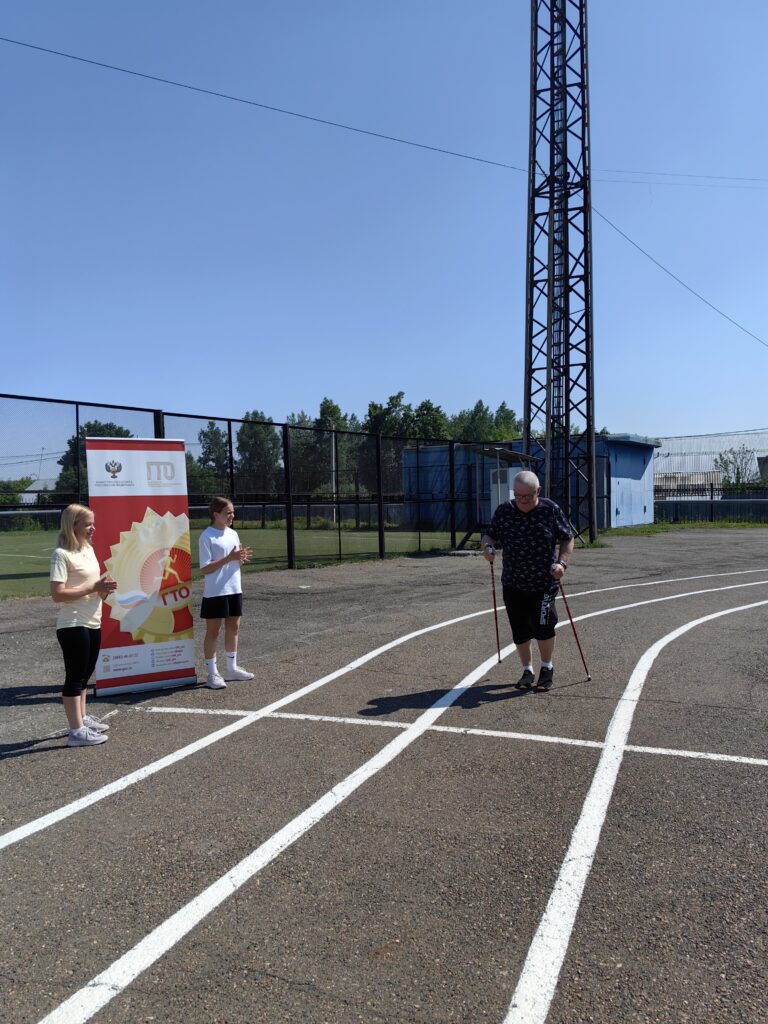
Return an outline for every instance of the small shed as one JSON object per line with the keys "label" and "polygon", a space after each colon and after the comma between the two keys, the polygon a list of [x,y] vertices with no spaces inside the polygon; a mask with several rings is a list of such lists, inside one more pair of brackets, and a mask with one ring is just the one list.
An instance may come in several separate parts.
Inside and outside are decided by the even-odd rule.
{"label": "small shed", "polygon": [[603,528],[651,524],[654,520],[654,450],[661,446],[660,440],[633,434],[596,435],[596,455],[606,456],[606,469],[607,479],[602,490],[606,500],[598,502],[598,527]]}

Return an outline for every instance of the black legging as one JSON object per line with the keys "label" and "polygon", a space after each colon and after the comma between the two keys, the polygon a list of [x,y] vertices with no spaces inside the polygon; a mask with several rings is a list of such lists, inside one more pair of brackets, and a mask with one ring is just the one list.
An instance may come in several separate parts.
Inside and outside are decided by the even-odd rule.
{"label": "black legging", "polygon": [[79,697],[85,688],[95,668],[100,648],[101,634],[100,628],[89,628],[80,626],[57,629],[56,635],[63,652],[66,674],[62,693],[63,697]]}

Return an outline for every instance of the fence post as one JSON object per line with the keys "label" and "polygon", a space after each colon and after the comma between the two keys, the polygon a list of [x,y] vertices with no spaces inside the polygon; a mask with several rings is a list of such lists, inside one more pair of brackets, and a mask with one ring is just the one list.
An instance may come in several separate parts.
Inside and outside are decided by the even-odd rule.
{"label": "fence post", "polygon": [[714,496],[714,483],[710,482],[710,522],[715,522]]}
{"label": "fence post", "polygon": [[342,533],[341,510],[339,498],[339,470],[338,447],[338,432],[332,429],[333,460],[334,460],[333,471],[334,505],[334,509],[336,516],[338,539],[338,553],[339,561],[342,561]]}
{"label": "fence post", "polygon": [[296,569],[296,564],[293,509],[291,474],[291,452],[290,429],[287,424],[283,424],[282,430],[283,436],[283,450],[286,522],[288,569]]}
{"label": "fence post", "polygon": [[383,559],[386,553],[385,548],[384,511],[383,482],[382,449],[382,439],[380,433],[376,435],[376,450],[378,505],[378,525],[379,557]]}
{"label": "fence post", "polygon": [[227,420],[228,452],[228,465],[229,477],[230,499],[234,502],[235,494],[234,469],[233,443],[232,436],[232,424],[231,420]]}
{"label": "fence post", "polygon": [[420,554],[422,549],[421,538],[421,485],[420,462],[420,456],[419,439],[416,439],[416,500],[417,515],[416,520],[418,539],[418,550]]}
{"label": "fence post", "polygon": [[449,511],[450,533],[450,545],[452,549],[456,549],[456,517],[455,502],[456,498],[455,477],[455,463],[454,442],[450,441],[448,450],[449,460]]}
{"label": "fence post", "polygon": [[77,502],[83,504],[81,473],[81,449],[84,445],[80,436],[80,410],[79,403],[75,403],[75,428],[76,444],[75,448],[76,462],[75,460],[76,470]]}

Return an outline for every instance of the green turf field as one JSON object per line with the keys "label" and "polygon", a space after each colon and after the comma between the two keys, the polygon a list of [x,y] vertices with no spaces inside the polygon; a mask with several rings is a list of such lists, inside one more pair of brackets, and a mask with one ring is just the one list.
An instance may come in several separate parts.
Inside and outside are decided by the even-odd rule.
{"label": "green turf field", "polygon": [[[41,596],[49,594],[48,576],[50,558],[56,538],[56,531],[9,531],[0,533],[0,598]],[[254,571],[287,567],[287,535],[285,530],[237,527],[242,543],[253,548],[253,560],[247,571]],[[296,555],[298,566],[303,567],[337,561],[339,557],[339,532],[334,529],[309,530],[297,528],[295,532]],[[376,530],[343,529],[341,533],[341,554],[344,559],[378,557],[378,534]],[[409,531],[387,530],[385,535],[387,555],[415,553],[419,551],[419,534]],[[443,532],[421,533],[421,552],[449,548],[450,535]],[[192,558],[195,566],[200,529],[191,529]],[[199,572],[195,571],[193,578],[199,578]]]}

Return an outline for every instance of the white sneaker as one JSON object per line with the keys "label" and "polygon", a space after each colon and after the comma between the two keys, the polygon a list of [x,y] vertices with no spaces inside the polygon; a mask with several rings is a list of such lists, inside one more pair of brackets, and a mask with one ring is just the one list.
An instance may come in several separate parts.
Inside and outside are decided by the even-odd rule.
{"label": "white sneaker", "polygon": [[83,723],[86,728],[98,733],[102,733],[108,731],[110,728],[109,724],[101,722],[89,715],[83,717]]}
{"label": "white sneaker", "polygon": [[222,677],[217,673],[213,677],[209,677],[205,685],[207,688],[218,689],[226,688],[226,683]]}
{"label": "white sneaker", "polygon": [[67,746],[72,747],[90,745],[97,745],[106,742],[108,737],[102,733],[96,732],[84,726],[82,729],[74,729],[69,731]]}
{"label": "white sneaker", "polygon": [[236,667],[228,672],[227,673],[224,678],[228,681],[245,681],[254,679],[254,674],[240,667]]}

